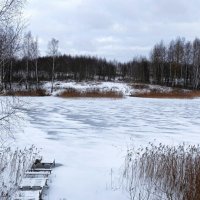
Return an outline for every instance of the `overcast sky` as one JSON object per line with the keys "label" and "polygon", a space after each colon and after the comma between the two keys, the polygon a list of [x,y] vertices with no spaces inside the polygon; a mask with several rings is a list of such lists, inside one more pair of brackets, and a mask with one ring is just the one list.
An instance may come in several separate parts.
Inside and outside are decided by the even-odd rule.
{"label": "overcast sky", "polygon": [[167,42],[179,36],[184,37],[189,40],[200,37],[200,11],[199,13],[200,4],[200,0],[29,0],[24,13],[29,20],[29,25],[28,30],[31,30],[33,34],[39,36],[40,47],[43,56],[46,52],[48,41],[53,37],[60,41],[60,50],[62,53],[71,54],[97,55],[99,57],[104,57],[110,60],[126,61],[130,60],[134,57],[142,55],[148,55],[153,45],[162,39]]}

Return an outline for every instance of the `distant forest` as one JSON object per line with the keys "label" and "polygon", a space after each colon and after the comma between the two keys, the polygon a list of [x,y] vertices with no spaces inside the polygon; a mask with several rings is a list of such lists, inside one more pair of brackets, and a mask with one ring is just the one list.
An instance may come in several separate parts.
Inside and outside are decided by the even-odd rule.
{"label": "distant forest", "polygon": [[[87,56],[77,56],[63,55],[59,54],[59,41],[55,39],[51,40],[48,45],[48,55],[43,57],[39,56],[38,40],[32,36],[31,32],[28,32],[23,39],[20,50],[21,54],[20,58],[12,54],[9,54],[2,59],[0,67],[1,67],[0,76],[1,89],[12,89],[13,83],[18,83],[26,86],[26,90],[34,86],[38,87],[42,81],[51,81],[52,83],[56,80],[61,81],[66,81],[70,80],[79,81],[92,81],[96,80],[101,81],[119,81],[143,83],[152,84],[156,84],[174,87],[178,87],[196,89],[200,89],[200,39],[197,38],[193,41],[187,41],[183,38],[177,38],[176,40],[172,40],[169,44],[166,44],[162,41],[154,46],[151,51],[149,58],[143,57],[134,59],[130,62],[122,63],[115,61],[109,61],[100,58]],[[4,54],[3,50],[0,54]]]}

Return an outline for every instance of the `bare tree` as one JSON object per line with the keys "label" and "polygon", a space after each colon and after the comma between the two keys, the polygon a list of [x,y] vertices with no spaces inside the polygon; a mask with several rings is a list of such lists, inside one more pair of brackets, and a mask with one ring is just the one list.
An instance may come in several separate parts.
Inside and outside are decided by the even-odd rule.
{"label": "bare tree", "polygon": [[59,41],[54,38],[52,38],[50,42],[48,44],[48,53],[52,58],[52,77],[51,81],[52,85],[51,88],[51,92],[53,92],[54,87],[55,71],[55,63],[56,57],[57,57],[59,53],[58,51],[59,45]]}
{"label": "bare tree", "polygon": [[25,77],[26,85],[26,89],[28,89],[30,85],[29,84],[29,61],[30,61],[32,57],[33,47],[32,49],[33,45],[33,39],[32,34],[30,31],[24,35],[23,48],[23,55],[26,60],[26,73]]}
{"label": "bare tree", "polygon": [[184,56],[184,51],[185,39],[183,38],[177,38],[175,42],[174,54],[175,56],[175,72],[176,82],[177,82],[176,84],[182,85],[183,82],[182,78],[183,80],[183,72]]}
{"label": "bare tree", "polygon": [[164,65],[166,61],[167,57],[166,50],[166,46],[165,48],[164,44],[162,40],[159,44],[155,45],[155,46],[152,51],[151,56],[152,67],[153,81],[154,82],[158,84],[163,84],[164,80]]}
{"label": "bare tree", "polygon": [[23,6],[25,2],[25,0],[1,0],[0,3],[0,21],[1,25],[3,23],[11,22],[15,21],[12,19],[16,19],[19,15],[21,13],[21,9]]}
{"label": "bare tree", "polygon": [[24,26],[22,20],[21,11],[24,4],[25,0],[1,0],[0,3],[0,58],[1,76],[0,83],[3,90],[3,84],[5,76],[5,65],[8,61],[9,63],[9,58],[13,56],[19,49],[17,48],[19,47],[20,35],[22,31]]}
{"label": "bare tree", "polygon": [[173,86],[174,82],[174,77],[173,68],[175,60],[174,49],[175,44],[174,46],[174,40],[172,40],[169,45],[167,53],[167,61],[169,65],[169,73],[167,82],[172,86]]}
{"label": "bare tree", "polygon": [[32,58],[35,64],[35,72],[36,82],[36,86],[37,90],[39,88],[39,84],[38,71],[38,58],[40,53],[39,50],[38,39],[37,36],[35,40],[34,38],[33,41],[31,45],[32,45]]}
{"label": "bare tree", "polygon": [[193,88],[196,89],[199,87],[200,81],[200,39],[196,38],[193,43]]}
{"label": "bare tree", "polygon": [[[10,58],[14,56],[15,53],[19,50],[20,34],[23,28],[21,15],[24,2],[26,1],[22,0],[1,0],[0,3],[0,57],[1,75],[1,79],[0,83],[2,86],[2,81],[4,81],[5,75],[5,64],[9,62]],[[8,132],[10,131],[13,123],[14,123],[17,116],[18,112],[21,112],[20,108],[21,104],[19,100],[15,98],[8,98],[4,97],[0,99],[0,140],[3,133]]]}
{"label": "bare tree", "polygon": [[190,79],[191,81],[191,72],[190,67],[192,64],[192,46],[191,42],[187,41],[189,42],[186,42],[184,50],[184,60],[185,70],[184,85],[186,88],[188,85]]}
{"label": "bare tree", "polygon": [[15,59],[16,55],[16,53],[20,50],[19,37],[19,32],[17,33],[15,32],[17,31],[12,28],[14,27],[9,27],[7,31],[7,41],[6,39],[7,46],[5,60],[7,64],[7,66],[5,72],[6,72],[5,75],[7,74],[7,78],[4,82],[4,88],[7,89],[7,83],[9,83],[9,88],[11,91],[12,87],[12,82],[13,64],[13,60]]}

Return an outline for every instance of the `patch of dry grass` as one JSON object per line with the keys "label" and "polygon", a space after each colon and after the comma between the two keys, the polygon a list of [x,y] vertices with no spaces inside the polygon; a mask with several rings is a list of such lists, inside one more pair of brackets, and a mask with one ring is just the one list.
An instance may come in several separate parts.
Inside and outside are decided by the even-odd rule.
{"label": "patch of dry grass", "polygon": [[48,95],[45,90],[41,89],[37,89],[39,90],[26,90],[22,91],[24,90],[12,91],[7,92],[3,95],[8,96],[48,96]]}
{"label": "patch of dry grass", "polygon": [[174,90],[170,92],[153,91],[147,92],[138,92],[130,95],[133,97],[150,98],[163,98],[180,99],[191,99],[195,98],[200,97],[200,91],[190,91],[178,90]]}
{"label": "patch of dry grass", "polygon": [[113,91],[101,91],[97,89],[89,90],[88,90],[84,92],[79,91],[73,88],[69,88],[62,92],[63,93],[58,94],[59,97],[68,98],[123,98],[123,94],[119,92]]}
{"label": "patch of dry grass", "polygon": [[157,145],[158,146],[151,144],[145,148],[141,148],[135,151],[133,150],[129,151],[127,155],[124,173],[124,178],[126,182],[126,187],[130,195],[130,200],[146,199],[161,200],[159,199],[176,200],[200,200],[200,146],[189,146],[181,145],[177,146]]}

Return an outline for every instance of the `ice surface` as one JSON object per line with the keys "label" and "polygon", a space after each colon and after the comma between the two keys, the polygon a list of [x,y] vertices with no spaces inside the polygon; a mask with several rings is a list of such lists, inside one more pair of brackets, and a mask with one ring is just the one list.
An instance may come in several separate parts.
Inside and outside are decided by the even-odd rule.
{"label": "ice surface", "polygon": [[55,158],[56,162],[63,165],[54,170],[52,179],[46,199],[51,200],[63,199],[70,200],[79,200],[83,199],[92,200],[128,200],[128,195],[119,188],[120,184],[120,174],[127,148],[133,145],[137,146],[141,145],[145,145],[149,142],[160,142],[170,144],[178,144],[184,142],[187,144],[197,144],[200,140],[200,99],[190,100],[128,98],[115,100],[109,99],[67,99],[52,97],[37,97],[33,98],[25,98],[29,103],[29,109],[24,117],[26,121],[22,131],[17,131],[15,143],[19,146],[25,146],[34,144],[41,148],[41,153],[47,161]]}

